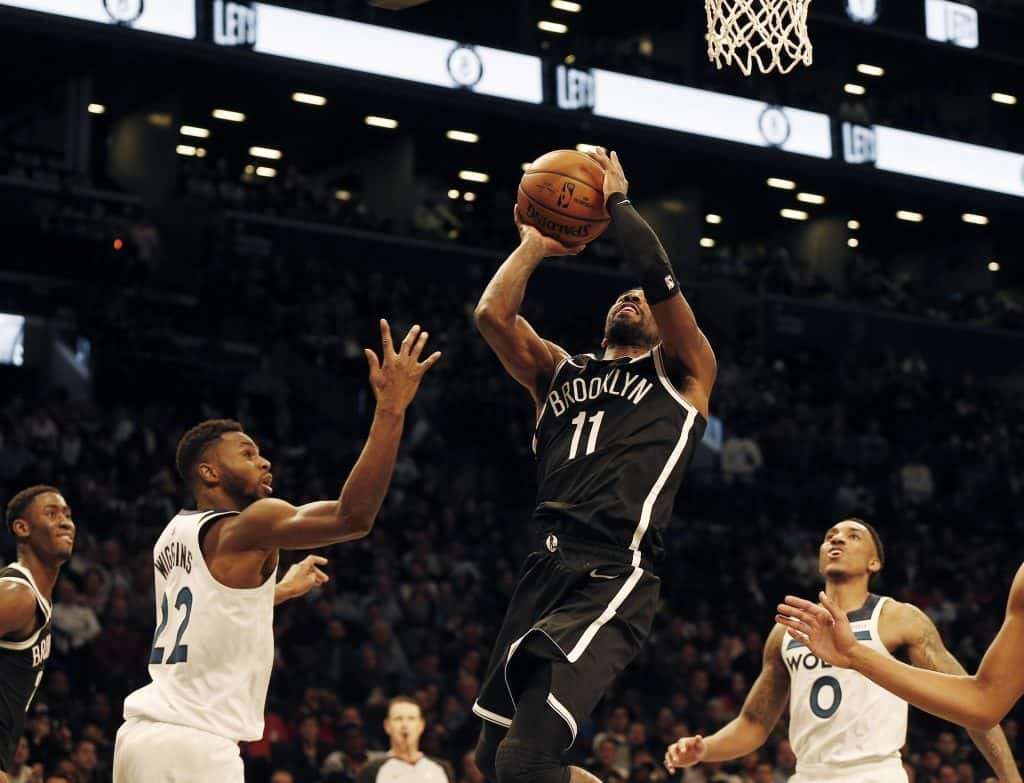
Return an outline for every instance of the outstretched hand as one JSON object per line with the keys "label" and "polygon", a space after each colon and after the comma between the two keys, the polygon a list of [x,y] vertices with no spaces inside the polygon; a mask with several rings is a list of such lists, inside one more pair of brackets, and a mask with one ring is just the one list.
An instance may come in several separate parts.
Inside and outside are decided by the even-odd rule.
{"label": "outstretched hand", "polygon": [[583,251],[585,245],[566,246],[556,239],[543,234],[535,227],[522,221],[517,205],[514,209],[514,221],[520,236],[521,245],[531,243],[542,250],[544,257],[566,256],[577,255]]}
{"label": "outstretched hand", "polygon": [[846,614],[822,590],[819,594],[821,605],[793,596],[787,596],[784,603],[778,605],[777,622],[786,626],[793,637],[806,645],[816,656],[830,664],[844,668],[851,667],[851,652],[857,643]]}
{"label": "outstretched hand", "polygon": [[383,361],[372,349],[363,349],[369,364],[369,377],[377,402],[378,409],[402,414],[414,398],[424,374],[440,359],[441,353],[436,351],[420,363],[419,359],[428,340],[428,332],[422,331],[420,325],[414,325],[402,341],[397,352],[394,347],[389,324],[384,318],[380,322]]}
{"label": "outstretched hand", "polygon": [[610,155],[601,147],[597,147],[594,151],[586,152],[587,156],[600,166],[604,173],[603,189],[605,201],[614,193],[628,194],[629,184],[616,151],[611,151]]}
{"label": "outstretched hand", "polygon": [[706,746],[702,736],[698,736],[681,738],[667,748],[664,761],[664,765],[670,774],[674,774],[678,770],[692,766],[702,761],[706,752]]}
{"label": "outstretched hand", "polygon": [[277,585],[275,589],[275,603],[303,596],[315,587],[324,584],[329,580],[329,576],[317,567],[328,563],[327,559],[321,556],[309,555],[301,561],[292,565]]}

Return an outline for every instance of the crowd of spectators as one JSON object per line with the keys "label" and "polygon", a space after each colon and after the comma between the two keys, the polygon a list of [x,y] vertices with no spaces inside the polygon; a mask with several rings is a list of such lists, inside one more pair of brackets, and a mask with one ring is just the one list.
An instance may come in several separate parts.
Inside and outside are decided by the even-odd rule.
{"label": "crowd of spectators", "polygon": [[[388,698],[404,692],[417,700],[428,720],[422,750],[450,761],[463,783],[480,783],[470,755],[480,725],[470,709],[522,556],[532,544],[531,407],[473,331],[469,313],[483,283],[480,269],[390,269],[377,258],[344,265],[268,257],[241,265],[227,257],[192,280],[197,294],[189,328],[207,335],[172,387],[131,351],[136,326],[150,315],[112,301],[106,317],[94,316],[94,349],[100,361],[93,399],[75,399],[28,372],[8,369],[0,386],[0,501],[31,482],[47,481],[65,489],[80,529],[75,554],[55,591],[54,657],[30,714],[17,783],[31,780],[34,765],[77,783],[108,780],[111,748],[125,694],[146,680],[145,658],[154,623],[151,548],[161,527],[188,500],[172,468],[176,438],[199,418],[236,414],[273,460],[277,494],[297,503],[335,495],[362,442],[372,407],[360,347],[374,344],[376,317],[390,316],[397,331],[422,321],[445,354],[414,403],[393,487],[370,537],[328,550],[330,582],[304,599],[279,606],[275,616],[276,658],[264,739],[243,748],[252,783],[348,781],[387,743],[380,726]],[[722,423],[723,443],[701,447],[679,500],[663,569],[664,600],[651,641],[581,730],[570,756],[609,782],[636,783],[665,779],[659,763],[666,744],[682,735],[712,731],[734,716],[758,671],[776,600],[787,592],[814,594],[819,537],[836,518],[852,513],[876,523],[886,541],[889,564],[874,589],[920,605],[936,620],[948,645],[971,670],[998,626],[1024,523],[1018,512],[1024,492],[1024,413],[1018,396],[966,371],[933,370],[921,355],[863,354],[855,364],[811,349],[783,351],[715,341],[722,365],[711,412]],[[915,713],[905,756],[919,783],[980,781],[987,771],[959,729]],[[564,286],[536,284],[528,300],[528,316],[550,337],[578,352],[596,347],[605,301],[564,308]],[[685,783],[783,781],[792,770],[793,755],[780,727],[763,750],[732,764],[708,765],[686,772]],[[218,347],[245,338],[263,347],[243,372],[224,372]],[[1005,723],[1016,748],[1018,714]],[[159,352],[159,331],[151,331],[149,349]]]}

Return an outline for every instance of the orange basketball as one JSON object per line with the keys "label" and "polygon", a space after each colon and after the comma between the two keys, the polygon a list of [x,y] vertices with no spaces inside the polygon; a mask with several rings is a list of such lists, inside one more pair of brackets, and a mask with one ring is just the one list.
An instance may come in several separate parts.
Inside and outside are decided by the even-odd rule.
{"label": "orange basketball", "polygon": [[600,166],[583,153],[571,150],[557,150],[548,153],[535,160],[524,173],[518,191],[517,205],[521,220],[568,246],[586,244],[600,236],[608,227],[610,218],[606,210],[603,189],[604,174]]}

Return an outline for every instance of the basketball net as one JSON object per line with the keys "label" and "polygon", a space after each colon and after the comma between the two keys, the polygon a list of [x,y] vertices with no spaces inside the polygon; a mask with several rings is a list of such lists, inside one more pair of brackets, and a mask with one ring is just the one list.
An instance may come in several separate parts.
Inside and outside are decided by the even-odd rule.
{"label": "basketball net", "polygon": [[756,66],[761,73],[777,72],[788,73],[800,62],[811,66],[813,51],[807,28],[807,15],[811,0],[705,0],[708,23],[707,41],[709,58],[720,69],[725,65],[736,65],[748,77]]}

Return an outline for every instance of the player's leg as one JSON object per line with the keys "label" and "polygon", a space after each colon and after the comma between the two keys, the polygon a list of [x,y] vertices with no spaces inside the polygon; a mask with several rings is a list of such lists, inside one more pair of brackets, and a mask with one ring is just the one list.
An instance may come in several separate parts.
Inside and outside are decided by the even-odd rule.
{"label": "player's leg", "polygon": [[518,697],[516,714],[511,727],[499,745],[495,759],[496,783],[600,783],[599,779],[579,767],[567,767],[562,760],[562,754],[572,741],[572,735],[566,723],[548,704],[551,678],[551,667],[564,664],[537,661],[535,668]]}
{"label": "player's leg", "polygon": [[244,783],[244,770],[237,744],[206,732],[186,727],[140,720],[129,720],[118,730],[115,743],[113,770],[113,783]]}

